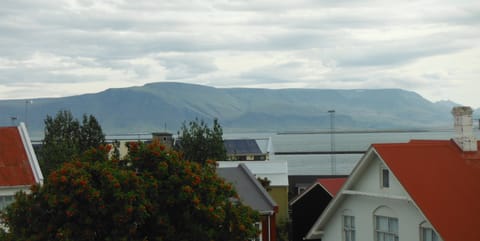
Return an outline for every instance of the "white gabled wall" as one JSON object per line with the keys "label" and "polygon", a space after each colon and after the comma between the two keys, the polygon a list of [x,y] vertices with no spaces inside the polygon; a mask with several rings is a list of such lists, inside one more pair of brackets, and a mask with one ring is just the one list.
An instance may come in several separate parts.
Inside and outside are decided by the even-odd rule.
{"label": "white gabled wall", "polygon": [[372,193],[382,195],[401,196],[407,198],[408,195],[399,182],[394,176],[392,172],[389,170],[390,184],[390,188],[381,188],[381,174],[382,167],[386,167],[376,154],[374,156],[362,174],[358,178],[357,180],[349,190]]}
{"label": "white gabled wall", "polygon": [[350,214],[354,216],[355,218],[356,240],[367,240],[374,241],[374,213],[376,209],[382,206],[386,206],[389,207],[398,219],[399,225],[399,240],[419,241],[419,228],[421,223],[425,221],[422,216],[411,202],[404,200],[393,200],[375,197],[361,196],[356,196],[352,195],[346,198],[326,225],[324,230],[324,234],[322,241],[342,241],[342,216],[343,210],[350,210]]}
{"label": "white gabled wall", "polygon": [[342,227],[343,229],[342,216],[346,209],[350,215],[355,217],[356,240],[375,240],[374,217],[375,210],[380,207],[388,207],[393,215],[398,218],[399,232],[399,240],[420,241],[420,226],[422,222],[426,221],[416,206],[410,199],[407,193],[390,170],[390,188],[381,188],[381,169],[384,164],[375,153],[363,170],[350,187],[346,187],[343,194],[344,197],[332,215],[326,223],[323,229],[323,236],[322,241],[339,241],[343,240]]}

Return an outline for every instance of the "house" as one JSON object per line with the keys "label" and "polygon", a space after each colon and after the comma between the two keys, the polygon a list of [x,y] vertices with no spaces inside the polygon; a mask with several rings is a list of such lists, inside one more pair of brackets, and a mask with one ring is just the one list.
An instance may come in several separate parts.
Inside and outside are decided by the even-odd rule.
{"label": "house", "polygon": [[361,159],[340,191],[306,235],[306,239],[316,239],[320,238],[324,241],[339,240],[397,240],[424,241],[433,240],[454,241],[458,240],[469,241],[480,241],[480,233],[477,229],[480,223],[476,216],[480,213],[480,158],[479,143],[473,134],[472,121],[472,109],[468,107],[455,107],[452,112],[454,116],[456,137],[450,140],[414,140],[407,143],[387,144],[373,144]]}
{"label": "house", "polygon": [[345,182],[347,178],[343,177],[334,177],[330,178],[320,178],[318,179],[299,195],[294,198],[290,203],[292,230],[292,241],[303,241],[303,239],[312,226],[325,209],[329,203],[337,193]]}
{"label": "house", "polygon": [[31,141],[24,123],[20,123],[19,127],[0,127],[0,210],[4,208],[9,204],[14,201],[14,194],[19,191],[29,191],[31,186],[35,184],[39,184],[43,183],[43,176],[39,164],[32,146]]}
{"label": "house", "polygon": [[156,132],[152,133],[152,141],[157,141],[166,147],[170,149],[173,148],[174,143],[173,134],[168,132]]}
{"label": "house", "polygon": [[291,175],[290,172],[288,177],[289,185],[289,191],[290,199],[292,200],[302,193],[314,184],[320,179],[337,178],[342,178],[346,179],[349,175]]}
{"label": "house", "polygon": [[227,154],[227,160],[232,161],[263,161],[268,160],[268,153],[262,151],[259,146],[255,139],[225,139],[224,144]]}
{"label": "house", "polygon": [[233,184],[242,202],[260,213],[261,218],[261,222],[258,226],[261,232],[256,240],[269,241],[276,241],[276,220],[275,216],[278,211],[278,206],[269,195],[259,182],[253,175],[245,164],[240,164],[236,167],[225,167],[217,169],[217,173],[227,181]]}
{"label": "house", "polygon": [[269,194],[278,205],[278,212],[276,216],[277,224],[285,223],[288,219],[288,167],[286,162],[278,161],[247,161],[243,162],[237,161],[221,161],[217,163],[219,167],[235,167],[242,163],[246,165],[256,178],[265,178],[269,180],[270,184],[268,192]]}

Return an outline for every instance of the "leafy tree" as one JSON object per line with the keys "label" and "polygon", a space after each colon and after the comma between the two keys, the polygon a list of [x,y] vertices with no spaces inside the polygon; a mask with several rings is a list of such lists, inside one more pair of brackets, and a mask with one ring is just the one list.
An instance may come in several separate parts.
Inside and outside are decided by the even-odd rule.
{"label": "leafy tree", "polygon": [[64,164],[48,176],[48,181],[42,186],[34,186],[30,194],[20,193],[16,195],[16,201],[2,212],[1,217],[9,232],[0,236],[6,240],[58,241],[129,240],[135,241],[156,240],[168,241],[178,240],[182,241],[193,240],[203,241],[218,240],[244,241],[256,236],[258,231],[253,224],[259,220],[258,213],[239,202],[233,202],[239,198],[232,186],[216,175],[214,162],[208,162],[204,165],[180,159],[179,153],[166,149],[156,141],[148,145],[140,143],[129,143],[129,153],[125,160],[108,160],[109,147],[102,146],[98,149],[92,149],[84,153],[81,158]]}
{"label": "leafy tree", "polygon": [[43,145],[41,149],[40,156],[43,172],[47,173],[63,162],[71,160],[73,156],[77,155],[79,153],[78,146],[80,133],[79,132],[80,124],[73,116],[70,111],[62,110],[56,114],[55,118],[48,115],[44,121],[45,124]]}
{"label": "leafy tree", "polygon": [[79,146],[80,152],[84,152],[92,147],[97,147],[101,144],[105,144],[105,136],[100,125],[93,115],[86,116],[88,115],[84,114],[82,124],[80,127],[80,133]]}
{"label": "leafy tree", "polygon": [[46,174],[64,162],[69,161],[78,156],[84,151],[93,147],[97,147],[105,142],[105,136],[102,131],[101,127],[93,115],[90,116],[84,115],[82,125],[78,120],[74,118],[71,112],[67,110],[62,110],[58,112],[54,118],[48,115],[44,121],[45,124],[43,144],[39,154],[42,170]]}
{"label": "leafy tree", "polygon": [[190,121],[188,125],[184,122],[179,133],[181,144],[179,148],[184,154],[186,159],[203,164],[209,159],[219,161],[226,160],[226,152],[223,141],[223,131],[217,119],[214,119],[212,129],[202,120],[195,119],[195,121]]}
{"label": "leafy tree", "polygon": [[6,209],[3,218],[9,230],[12,240],[102,240],[126,240],[122,237],[136,237],[137,223],[142,223],[145,218],[146,206],[150,205],[148,199],[145,198],[145,184],[142,179],[130,170],[119,169],[117,163],[105,160],[109,149],[104,147],[102,151],[93,150],[85,155],[83,159],[64,163],[59,169],[55,170],[49,175],[48,180],[43,186],[33,186],[31,194],[21,193],[16,194],[16,201]]}
{"label": "leafy tree", "polygon": [[270,183],[271,185],[271,182],[267,177],[261,178],[262,177],[257,177],[257,179],[266,191],[271,191],[272,189]]}

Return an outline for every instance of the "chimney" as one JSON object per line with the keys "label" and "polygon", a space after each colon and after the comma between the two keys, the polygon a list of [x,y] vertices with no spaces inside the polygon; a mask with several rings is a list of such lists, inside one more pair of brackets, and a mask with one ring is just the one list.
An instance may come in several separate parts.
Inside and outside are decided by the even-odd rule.
{"label": "chimney", "polygon": [[474,135],[473,130],[473,124],[472,115],[473,111],[472,108],[465,106],[460,106],[452,108],[452,113],[454,117],[454,125],[456,136],[454,140],[461,149],[466,152],[470,152],[477,151],[477,141]]}

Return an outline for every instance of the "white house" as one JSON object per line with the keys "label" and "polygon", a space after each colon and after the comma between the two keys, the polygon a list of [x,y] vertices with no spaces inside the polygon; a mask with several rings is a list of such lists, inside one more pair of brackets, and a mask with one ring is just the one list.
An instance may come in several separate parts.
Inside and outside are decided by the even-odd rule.
{"label": "white house", "polygon": [[0,210],[4,208],[14,200],[14,194],[20,190],[29,191],[32,184],[41,184],[43,181],[43,177],[34,151],[27,131],[24,124],[20,123],[19,127],[0,127]]}
{"label": "white house", "polygon": [[389,144],[373,144],[359,162],[337,196],[332,201],[307,234],[305,239],[320,239],[324,241],[356,240],[391,241],[403,240],[414,241],[476,241],[480,240],[480,221],[477,217],[480,213],[480,152],[472,130],[472,110],[468,107],[456,107],[452,112],[455,117],[455,128],[458,136],[451,140],[415,140],[407,143]]}

